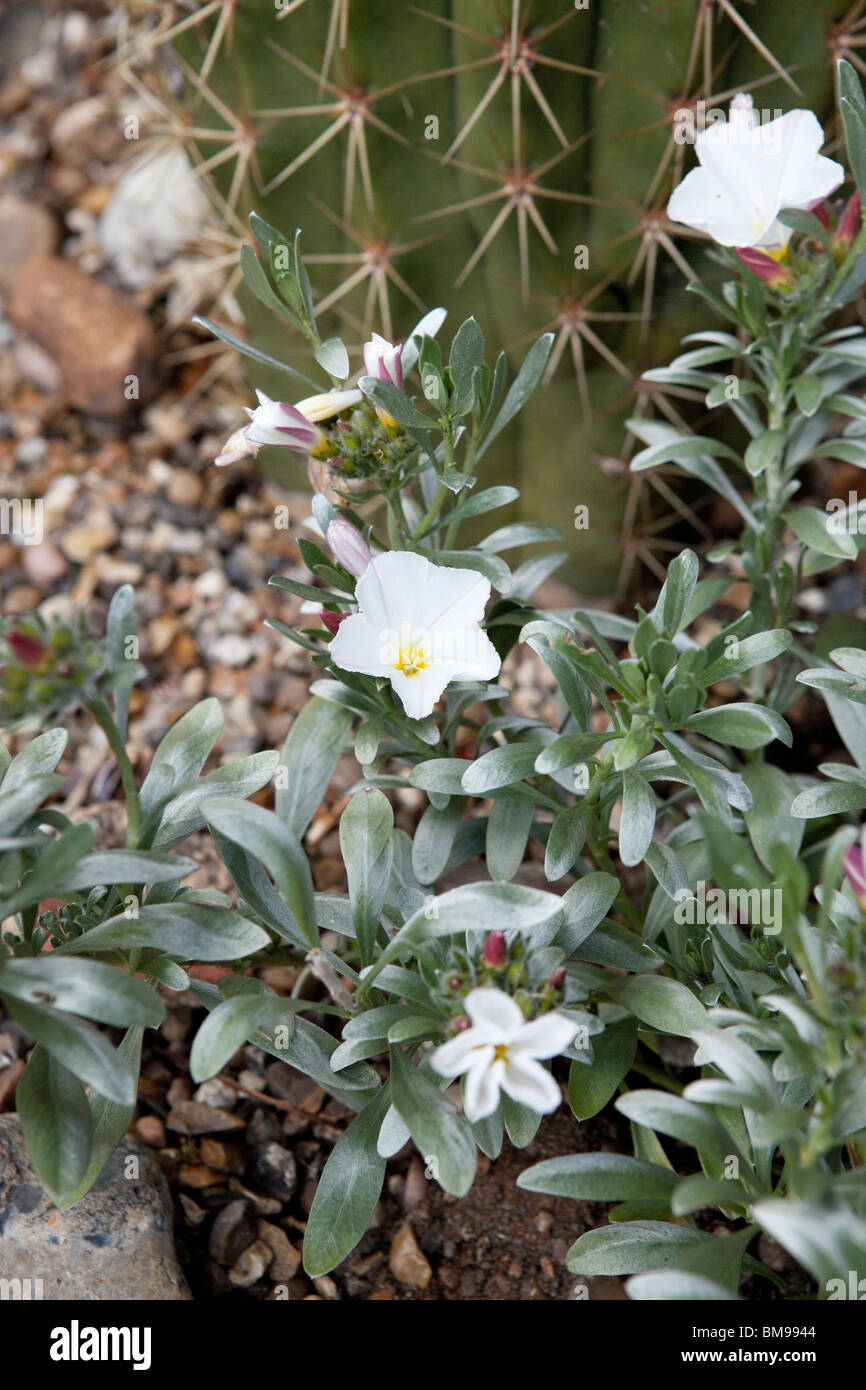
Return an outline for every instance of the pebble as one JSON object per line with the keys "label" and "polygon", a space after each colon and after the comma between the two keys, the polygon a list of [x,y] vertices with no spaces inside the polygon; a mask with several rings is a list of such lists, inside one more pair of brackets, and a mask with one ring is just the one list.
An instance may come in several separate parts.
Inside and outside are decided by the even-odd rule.
{"label": "pebble", "polygon": [[178,468],[172,469],[167,491],[169,499],[178,506],[191,507],[197,506],[201,501],[204,489],[203,481],[198,475],[189,470]]}
{"label": "pebble", "polygon": [[405,1210],[412,1211],[424,1201],[428,1191],[428,1183],[424,1175],[424,1165],[416,1154],[410,1162],[409,1168],[406,1176],[403,1194],[403,1203]]}
{"label": "pebble", "polygon": [[245,1249],[228,1271],[229,1282],[235,1287],[249,1287],[262,1277],[272,1260],[272,1252],[270,1246],[263,1240],[257,1239]]}
{"label": "pebble", "polygon": [[243,1147],[239,1144],[225,1143],[206,1135],[200,1142],[200,1154],[202,1162],[212,1169],[242,1175],[245,1169],[246,1159]]}
{"label": "pebble", "polygon": [[12,192],[4,192],[0,198],[0,290],[7,293],[13,289],[22,263],[35,252],[52,253],[58,242],[58,228],[56,220],[47,209]]}
{"label": "pebble", "polygon": [[134,1128],[136,1135],[151,1148],[163,1148],[166,1144],[166,1130],[162,1120],[157,1115],[146,1115],[139,1118],[136,1122]]}
{"label": "pebble", "polygon": [[69,568],[69,563],[57,546],[51,540],[44,540],[36,545],[23,547],[21,559],[24,572],[29,580],[40,589],[47,589],[64,577]]}
{"label": "pebble", "polygon": [[242,1254],[258,1237],[258,1219],[248,1202],[242,1199],[235,1199],[222,1208],[217,1214],[209,1236],[208,1249],[212,1259],[223,1266],[233,1266]]}
{"label": "pebble", "polygon": [[219,637],[212,643],[208,654],[211,660],[233,668],[239,668],[245,666],[254,659],[256,652],[255,645],[247,638],[235,633],[228,633]]}
{"label": "pebble", "polygon": [[340,1299],[339,1289],[333,1279],[328,1275],[322,1275],[313,1279],[313,1284],[319,1297],[328,1301],[336,1301]]}
{"label": "pebble", "polygon": [[273,1256],[268,1271],[271,1280],[278,1283],[287,1283],[294,1278],[301,1264],[301,1253],[293,1246],[282,1228],[266,1221],[260,1220],[258,1224],[258,1235],[270,1248]]}
{"label": "pebble", "polygon": [[426,1257],[418,1244],[410,1223],[405,1222],[398,1230],[392,1241],[389,1254],[389,1266],[395,1277],[401,1282],[420,1289],[426,1288],[432,1277],[432,1269]]}
{"label": "pebble", "polygon": [[277,1142],[270,1142],[255,1149],[253,1153],[252,1171],[256,1180],[269,1192],[285,1201],[290,1200],[295,1191],[297,1183],[297,1169],[294,1155]]}
{"label": "pebble", "polygon": [[149,320],[127,297],[52,254],[34,254],[21,263],[9,308],[9,317],[16,328],[49,354],[60,370],[71,403],[82,411],[109,418],[118,418],[152,395],[156,385],[157,337]]}
{"label": "pebble", "polygon": [[117,530],[113,522],[107,519],[97,521],[93,521],[73,526],[66,531],[62,539],[62,546],[67,558],[75,563],[82,564],[86,563],[99,553],[111,547],[117,541]]}
{"label": "pebble", "polygon": [[184,1214],[184,1219],[187,1225],[195,1227],[199,1225],[206,1219],[208,1212],[197,1204],[187,1194],[180,1192],[178,1196],[179,1203]]}
{"label": "pebble", "polygon": [[235,1090],[216,1077],[212,1077],[201,1083],[193,1094],[192,1098],[197,1104],[214,1107],[229,1111],[233,1109],[237,1101],[237,1094]]}
{"label": "pebble", "polygon": [[25,467],[36,466],[42,462],[47,452],[48,442],[44,437],[37,435],[19,440],[16,446],[15,453],[17,462]]}
{"label": "pebble", "polygon": [[276,1216],[282,1211],[282,1202],[276,1198],[255,1192],[247,1187],[236,1176],[229,1177],[229,1189],[247,1198],[260,1216]]}
{"label": "pebble", "polygon": [[199,1190],[217,1186],[223,1182],[223,1175],[202,1164],[182,1164],[179,1169],[178,1178],[181,1185]]}
{"label": "pebble", "polygon": [[239,1117],[213,1106],[203,1105],[191,1100],[181,1102],[170,1111],[166,1123],[168,1129],[188,1135],[230,1131],[244,1129],[244,1121]]}

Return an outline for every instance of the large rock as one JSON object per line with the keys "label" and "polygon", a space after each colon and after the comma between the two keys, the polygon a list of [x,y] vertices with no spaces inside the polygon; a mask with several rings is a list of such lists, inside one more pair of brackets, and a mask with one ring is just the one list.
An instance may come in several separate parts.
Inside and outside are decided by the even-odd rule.
{"label": "large rock", "polygon": [[[167,1184],[158,1164],[139,1141],[127,1134],[94,1186],[73,1208],[62,1212],[53,1205],[36,1178],[28,1158],[17,1115],[0,1115],[0,1280],[31,1280],[31,1298],[39,1295],[32,1282],[39,1279],[44,1300],[187,1300],[191,1297],[178,1262],[172,1237],[173,1211]],[[138,1177],[126,1177],[129,1158],[136,1158]]]}
{"label": "large rock", "polygon": [[157,340],[148,318],[122,294],[87,275],[54,255],[31,255],[20,267],[8,313],[15,328],[47,353],[59,367],[70,402],[81,410],[103,417],[118,417],[152,396],[156,382]]}
{"label": "large rock", "polygon": [[55,250],[58,240],[58,228],[55,219],[47,209],[12,192],[0,193],[0,291],[7,295],[14,288],[21,263],[36,253],[50,253]]}

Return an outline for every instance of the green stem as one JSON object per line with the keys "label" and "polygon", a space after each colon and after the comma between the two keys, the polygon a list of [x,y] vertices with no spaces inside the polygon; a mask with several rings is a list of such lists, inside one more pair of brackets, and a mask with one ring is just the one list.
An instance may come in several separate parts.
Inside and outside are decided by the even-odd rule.
{"label": "green stem", "polygon": [[86,702],[86,707],[104,732],[119,767],[127,805],[127,848],[134,849],[139,847],[141,832],[141,810],[139,796],[131,763],[108,705],[100,696],[94,696]]}

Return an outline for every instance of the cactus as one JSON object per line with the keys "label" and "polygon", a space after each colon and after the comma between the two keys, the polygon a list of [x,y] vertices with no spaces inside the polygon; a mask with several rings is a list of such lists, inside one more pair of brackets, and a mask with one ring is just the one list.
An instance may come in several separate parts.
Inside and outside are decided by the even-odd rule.
{"label": "cactus", "polygon": [[[690,266],[703,270],[704,247],[667,222],[663,212],[670,189],[691,156],[673,137],[677,111],[724,105],[738,89],[752,90],[757,105],[770,111],[804,104],[823,114],[832,108],[832,57],[846,52],[859,62],[857,9],[805,0],[757,7],[734,0],[682,0],[648,5],[635,0],[587,0],[568,8],[565,0],[428,0],[423,10],[396,0],[211,0],[197,12],[138,36],[131,66],[158,43],[172,42],[186,77],[186,139],[239,237],[253,208],[278,227],[302,226],[310,274],[341,333],[359,339],[372,326],[400,337],[424,306],[470,300],[491,339],[515,348],[550,326],[558,333],[549,382],[500,451],[498,471],[521,485],[526,511],[559,523],[578,502],[589,505],[591,525],[580,537],[580,586],[600,590],[637,555],[653,567],[658,525],[634,527],[623,555],[618,541],[621,518],[640,524],[649,485],[598,459],[624,457],[622,418],[648,406],[647,390],[635,378],[652,361],[665,360],[693,323],[694,299],[684,292]],[[286,355],[256,301],[244,301],[251,329],[264,350]],[[664,504],[674,517],[685,505],[667,487]],[[255,383],[277,389],[265,370]]]}

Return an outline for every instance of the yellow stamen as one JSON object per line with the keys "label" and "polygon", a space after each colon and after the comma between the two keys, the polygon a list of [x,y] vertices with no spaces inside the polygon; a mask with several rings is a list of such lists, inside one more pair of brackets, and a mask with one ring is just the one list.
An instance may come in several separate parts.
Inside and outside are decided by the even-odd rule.
{"label": "yellow stamen", "polygon": [[416,676],[428,666],[422,647],[408,647],[401,649],[394,668],[407,677],[411,678]]}
{"label": "yellow stamen", "polygon": [[506,1061],[508,1056],[508,1049],[506,1044],[495,1045],[494,1052],[494,1060],[499,1060]]}

